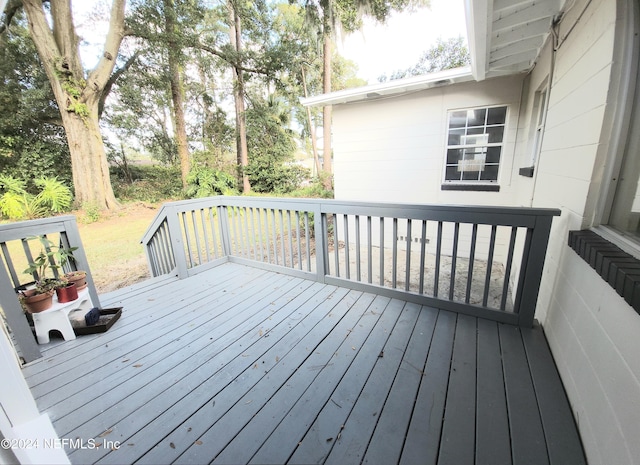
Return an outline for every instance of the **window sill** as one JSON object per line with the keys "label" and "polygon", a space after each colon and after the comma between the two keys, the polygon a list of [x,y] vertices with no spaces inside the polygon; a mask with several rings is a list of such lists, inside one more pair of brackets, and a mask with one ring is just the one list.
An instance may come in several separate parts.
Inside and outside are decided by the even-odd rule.
{"label": "window sill", "polygon": [[499,192],[500,188],[499,184],[460,184],[446,183],[441,185],[441,190],[469,191]]}
{"label": "window sill", "polygon": [[592,230],[569,231],[569,246],[586,262],[595,270],[597,274],[609,284],[636,312],[640,314],[640,260],[630,254]]}

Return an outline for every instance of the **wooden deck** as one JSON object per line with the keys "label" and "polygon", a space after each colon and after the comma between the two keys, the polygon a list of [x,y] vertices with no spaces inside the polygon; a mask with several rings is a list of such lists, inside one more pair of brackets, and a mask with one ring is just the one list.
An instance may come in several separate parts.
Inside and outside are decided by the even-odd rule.
{"label": "wooden deck", "polygon": [[[41,411],[48,412],[60,437],[73,443],[67,447],[71,463],[172,463],[357,464],[585,464],[581,445],[562,386],[541,329],[528,330],[227,262],[186,280],[156,279],[103,297],[103,307],[124,306],[122,318],[106,333],[42,346],[44,357],[24,367],[24,374]],[[109,446],[91,448],[93,442]]]}

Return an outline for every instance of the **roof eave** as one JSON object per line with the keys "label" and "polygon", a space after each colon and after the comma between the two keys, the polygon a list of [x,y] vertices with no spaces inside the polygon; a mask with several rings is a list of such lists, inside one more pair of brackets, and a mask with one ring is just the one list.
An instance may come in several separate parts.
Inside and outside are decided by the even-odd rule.
{"label": "roof eave", "polygon": [[402,79],[350,89],[343,90],[311,97],[300,99],[301,104],[309,107],[341,104],[361,101],[378,99],[384,97],[396,96],[408,93],[432,88],[445,86],[460,82],[465,82],[473,80],[472,69],[469,67],[462,67],[433,73],[426,75],[418,76]]}
{"label": "roof eave", "polygon": [[487,61],[488,53],[487,40],[489,33],[488,29],[490,25],[487,0],[465,0],[465,11],[469,50],[471,61],[471,71],[475,80],[480,81],[486,79]]}

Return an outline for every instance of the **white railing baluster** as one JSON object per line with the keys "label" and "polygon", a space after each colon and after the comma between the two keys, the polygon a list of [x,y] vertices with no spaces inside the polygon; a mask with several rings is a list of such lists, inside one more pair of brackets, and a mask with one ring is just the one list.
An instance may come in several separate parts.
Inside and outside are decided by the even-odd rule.
{"label": "white railing baluster", "polygon": [[397,284],[397,259],[398,255],[397,251],[398,233],[398,220],[395,216],[392,220],[393,227],[392,238],[393,241],[392,244],[392,288],[396,290]]}
{"label": "white railing baluster", "polygon": [[273,256],[276,265],[279,265],[278,260],[278,233],[276,225],[276,213],[275,209],[271,209],[271,221],[273,228]]}
{"label": "white railing baluster", "polygon": [[450,282],[449,287],[449,300],[454,301],[455,284],[456,272],[458,249],[459,231],[460,227],[460,223],[456,222],[454,226],[453,246],[451,260]]}
{"label": "white railing baluster", "polygon": [[350,255],[349,246],[350,242],[349,237],[349,232],[348,215],[343,215],[344,232],[345,252],[345,260],[344,258],[345,266],[345,275],[346,279],[350,279]]}
{"label": "white railing baluster", "polygon": [[360,239],[360,215],[355,215],[355,224],[356,246],[356,267],[357,281],[361,281],[361,262]]}
{"label": "white railing baluster", "polygon": [[379,219],[380,221],[380,267],[379,277],[380,281],[379,285],[384,286],[385,269],[384,264],[384,252],[385,248],[384,239],[384,217],[381,216]]}
{"label": "white railing baluster", "polygon": [[424,278],[425,270],[426,248],[426,243],[427,239],[426,235],[427,229],[427,221],[422,219],[421,237],[420,260],[420,264],[419,271],[420,269],[419,278],[419,294],[424,294]]}
{"label": "white railing baluster", "polygon": [[333,217],[334,233],[333,231],[334,242],[334,246],[335,268],[336,277],[340,277],[339,254],[339,242],[338,237],[339,239],[338,228],[339,226],[337,214],[334,214]]}
{"label": "white railing baluster", "polygon": [[369,214],[367,217],[367,256],[368,258],[367,263],[368,277],[367,281],[371,284],[372,283],[373,275],[372,268],[373,264],[372,253],[373,246],[372,241],[372,218]]}
{"label": "white railing baluster", "polygon": [[197,224],[196,214],[194,210],[191,211],[192,230],[194,235],[198,260],[198,264],[203,264],[202,256],[201,252],[202,252]]}
{"label": "white railing baluster", "polygon": [[288,231],[287,235],[289,244],[290,266],[291,268],[295,268],[295,262],[294,258],[295,258],[293,251],[293,229],[291,219],[291,214],[292,214],[291,210],[287,210],[287,227]]}
{"label": "white railing baluster", "polygon": [[470,302],[473,277],[473,272],[475,257],[476,242],[477,240],[478,225],[473,223],[472,230],[472,236],[471,240],[469,260],[467,280],[467,285],[465,295],[465,304]]}
{"label": "white railing baluster", "polygon": [[185,247],[185,254],[188,260],[187,259],[188,265],[187,263],[188,268],[194,267],[189,230],[188,228],[186,212],[182,212],[181,216],[182,224],[181,222],[182,228],[182,232],[185,242],[184,241]]}
{"label": "white railing baluster", "polygon": [[216,259],[218,258],[218,244],[216,232],[215,221],[215,217],[214,212],[216,211],[212,208],[207,208],[207,214],[209,226],[211,234],[211,242],[213,253],[213,258]]}
{"label": "white railing baluster", "polygon": [[[309,228],[309,213],[304,211],[304,218],[305,224],[304,228],[305,234],[305,243],[307,262],[307,271],[311,272],[311,243],[310,238],[311,236]],[[322,237],[315,239],[322,240]],[[316,258],[318,261],[317,255],[318,255],[316,252]]]}
{"label": "white railing baluster", "polygon": [[483,303],[482,305],[486,307],[488,301],[490,288],[492,268],[493,264],[493,259],[495,248],[496,235],[497,231],[497,226],[493,225],[491,229],[491,234],[489,246],[489,251],[487,261],[487,267],[486,271],[484,291],[483,296]]}
{"label": "white railing baluster", "polygon": [[249,222],[250,208],[244,206],[243,211],[242,219],[244,223],[244,229],[243,227],[244,235],[244,240],[247,249],[246,256],[249,259],[251,259],[253,247],[251,239],[251,230],[249,226]]}
{"label": "white railing baluster", "polygon": [[206,256],[206,261],[209,262],[211,261],[211,252],[207,230],[207,222],[205,219],[205,209],[200,209],[200,222],[202,229],[203,236],[203,240]]}
{"label": "white railing baluster", "polygon": [[266,209],[262,209],[261,216],[263,211],[264,215],[264,226],[266,234],[263,241],[265,246],[266,252],[267,263],[272,263],[271,258],[270,244],[269,237],[270,239],[269,228],[269,223],[268,210]]}
{"label": "white railing baluster", "polygon": [[285,251],[285,234],[283,218],[283,209],[278,209],[279,226],[280,228],[279,232],[280,240],[280,249],[282,260],[282,266],[287,266],[287,261]]}
{"label": "white railing baluster", "polygon": [[256,239],[256,227],[255,208],[251,207],[249,210],[249,214],[251,219],[250,223],[251,225],[251,242],[253,250],[253,259],[257,261],[263,261],[261,255],[260,260],[258,260],[258,243]]}
{"label": "white railing baluster", "polygon": [[295,213],[296,236],[297,240],[296,241],[297,249],[298,265],[298,269],[302,271],[302,263],[303,263],[301,243],[302,241],[300,231],[300,212],[296,210]]}
{"label": "white railing baluster", "polygon": [[514,254],[517,234],[517,227],[512,227],[509,245],[507,258],[505,263],[505,267],[503,289],[500,305],[500,310],[505,310],[506,308],[507,299],[509,287],[510,277]]}
{"label": "white railing baluster", "polygon": [[436,250],[435,265],[434,288],[434,297],[439,297],[439,279],[441,262],[442,244],[443,221],[438,221],[437,236]]}
{"label": "white railing baluster", "polygon": [[410,285],[410,280],[411,258],[411,242],[412,238],[411,227],[412,226],[411,219],[408,219],[407,222],[406,245],[405,270],[405,291],[409,291]]}

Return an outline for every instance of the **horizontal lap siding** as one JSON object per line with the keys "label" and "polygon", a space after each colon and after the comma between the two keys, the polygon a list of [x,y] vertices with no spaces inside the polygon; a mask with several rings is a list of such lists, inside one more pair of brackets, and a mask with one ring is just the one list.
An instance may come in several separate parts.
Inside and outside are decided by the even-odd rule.
{"label": "horizontal lap siding", "polygon": [[[635,431],[640,421],[640,408],[635,400],[640,398],[640,367],[638,362],[640,318],[603,280],[566,245],[569,230],[591,226],[604,177],[604,166],[612,162],[614,144],[607,129],[613,118],[612,104],[616,100],[609,79],[617,64],[614,58],[615,24],[632,13],[616,10],[626,3],[610,0],[578,0],[564,19],[560,32],[561,39],[571,31],[557,51],[545,133],[532,205],[563,208],[563,215],[553,224],[539,303],[538,317],[542,322],[579,426],[581,436],[589,463],[633,464],[640,455],[640,445],[635,438]],[[550,56],[543,56],[540,63],[549,63]]]}
{"label": "horizontal lap siding", "polygon": [[[509,195],[514,146],[517,128],[518,103],[522,84],[522,75],[470,84],[458,84],[424,91],[401,97],[334,107],[334,153],[335,199],[345,199],[376,201],[395,201],[425,203],[480,204],[486,203],[508,205],[512,203]],[[446,139],[447,111],[451,109],[496,105],[510,104],[509,118],[501,162],[500,193],[491,193],[480,196],[475,192],[441,191]]]}

